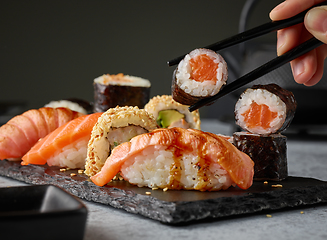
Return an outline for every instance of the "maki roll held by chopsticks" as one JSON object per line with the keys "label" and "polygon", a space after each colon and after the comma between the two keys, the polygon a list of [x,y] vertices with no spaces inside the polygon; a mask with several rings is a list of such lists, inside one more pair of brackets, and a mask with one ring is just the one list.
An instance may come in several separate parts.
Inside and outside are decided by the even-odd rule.
{"label": "maki roll held by chopsticks", "polygon": [[246,89],[241,95],[235,106],[235,114],[236,124],[246,131],[257,134],[265,134],[265,135],[282,132],[284,130],[289,126],[294,116],[297,104],[293,93],[275,84],[269,84],[267,85],[255,85],[251,88]]}
{"label": "maki roll held by chopsticks", "polygon": [[228,77],[227,65],[222,56],[211,50],[201,48],[194,50],[185,56],[183,60],[178,65],[175,71],[174,71],[171,90],[174,100],[185,105],[191,105],[204,98],[210,97],[218,93],[223,85],[225,85]]}
{"label": "maki roll held by chopsticks", "polygon": [[197,110],[190,112],[187,106],[179,103],[174,100],[171,95],[162,95],[160,96],[155,96],[146,104],[144,108],[148,113],[152,114],[158,123],[159,127],[166,128],[177,127],[199,129],[200,131],[200,124],[201,124],[199,111]]}

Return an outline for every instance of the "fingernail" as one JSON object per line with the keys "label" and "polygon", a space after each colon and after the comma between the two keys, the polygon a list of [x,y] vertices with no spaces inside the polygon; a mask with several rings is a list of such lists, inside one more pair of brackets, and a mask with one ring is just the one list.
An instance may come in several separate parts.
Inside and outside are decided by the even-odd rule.
{"label": "fingernail", "polygon": [[286,1],[285,1],[281,3],[275,7],[272,11],[277,11],[284,7],[286,3]]}
{"label": "fingernail", "polygon": [[300,61],[298,62],[292,66],[293,71],[293,75],[296,76],[301,75],[305,70],[305,69],[304,65],[302,61]]}
{"label": "fingernail", "polygon": [[275,20],[275,16],[276,14],[278,15],[279,10],[283,8],[285,6],[286,2],[285,1],[281,3],[280,4],[273,8],[269,14],[270,18],[273,20]]}
{"label": "fingernail", "polygon": [[316,7],[309,11],[306,16],[306,27],[311,29],[311,30],[320,32],[325,33],[327,32],[327,11],[326,7]]}

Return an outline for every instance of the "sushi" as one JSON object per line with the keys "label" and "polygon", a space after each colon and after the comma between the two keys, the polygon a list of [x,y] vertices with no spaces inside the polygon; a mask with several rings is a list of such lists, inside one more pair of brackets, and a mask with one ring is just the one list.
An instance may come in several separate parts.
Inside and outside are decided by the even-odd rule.
{"label": "sushi", "polygon": [[133,137],[140,134],[148,132],[158,127],[154,117],[144,110],[137,107],[126,106],[124,107],[118,107],[109,109],[105,112],[102,115],[92,129],[91,138],[88,144],[87,157],[85,168],[85,175],[92,176],[100,171],[106,160],[111,153],[113,149],[122,143],[128,141]]}
{"label": "sushi", "polygon": [[174,100],[171,95],[162,95],[160,96],[155,96],[146,104],[144,108],[148,113],[152,114],[158,123],[159,127],[166,128],[177,127],[198,129],[200,130],[201,121],[200,116],[198,109],[192,112],[189,111],[188,106],[180,104]]}
{"label": "sushi", "polygon": [[255,85],[251,88],[246,89],[241,95],[235,106],[235,114],[236,124],[246,131],[257,134],[263,134],[267,135],[284,131],[290,124],[294,117],[297,104],[293,93],[275,84],[270,84],[266,85]]}
{"label": "sushi", "polygon": [[46,107],[53,107],[51,108],[65,107],[70,109],[74,111],[80,112],[84,114],[88,114],[92,113],[93,109],[92,108],[92,104],[82,99],[74,98],[70,98],[68,99],[58,100],[52,101],[43,106]]}
{"label": "sushi", "polygon": [[20,160],[23,155],[27,153],[34,144],[40,139],[44,137],[55,129],[71,120],[83,115],[84,114],[65,108],[56,108],[45,107],[38,109],[32,109],[27,111],[20,115],[18,115],[9,120],[6,124],[0,127],[0,160]]}
{"label": "sushi", "polygon": [[287,144],[286,146],[287,137],[281,134],[262,135],[245,132],[235,132],[233,135],[233,142],[236,147],[241,151],[247,154],[255,163],[254,168],[254,180],[257,181],[273,180],[274,181],[282,181],[288,177],[287,150]]}
{"label": "sushi", "polygon": [[93,127],[102,113],[92,113],[94,114],[85,115],[68,122],[55,130],[36,143],[22,158],[22,165],[34,164],[43,165],[47,163],[49,166],[53,166],[84,169],[87,151],[87,147]]}
{"label": "sushi", "polygon": [[237,185],[242,189],[247,189],[252,185],[253,173],[253,162],[250,157],[237,149],[234,145],[222,138],[214,134],[193,129],[173,128],[168,129],[159,129],[134,137],[128,142],[123,143],[116,147],[106,161],[100,172],[90,178],[97,186],[103,186],[113,179],[119,173],[127,181],[140,187],[146,186],[152,188],[156,187],[160,188],[193,190],[208,191],[216,191]]}
{"label": "sushi", "polygon": [[222,56],[211,50],[200,48],[201,49],[196,49],[187,54],[179,64],[174,72],[172,81],[171,92],[174,100],[185,105],[191,105],[204,98],[210,97],[218,93],[220,90],[226,83],[228,76],[227,64],[226,63]]}
{"label": "sushi", "polygon": [[144,105],[149,101],[149,97],[151,84],[149,80],[134,76],[125,75],[121,73],[120,74],[114,75],[106,74],[96,78],[93,83],[94,89],[94,112],[104,112],[110,108],[118,106],[124,107],[125,106],[136,106],[140,108],[144,108]]}

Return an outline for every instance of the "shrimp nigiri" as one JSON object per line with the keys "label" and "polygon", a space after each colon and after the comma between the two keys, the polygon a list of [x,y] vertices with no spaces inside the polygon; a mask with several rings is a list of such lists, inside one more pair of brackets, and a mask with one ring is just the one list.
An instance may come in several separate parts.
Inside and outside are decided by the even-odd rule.
{"label": "shrimp nigiri", "polygon": [[93,127],[102,113],[95,113],[93,114],[85,115],[75,119],[61,126],[36,143],[22,158],[22,165],[33,164],[43,165],[47,163],[50,166],[54,166],[74,168],[84,168],[87,151],[87,147]]}
{"label": "shrimp nigiri", "polygon": [[0,159],[2,160],[6,159],[11,160],[20,160],[23,155],[30,150],[30,149],[39,139],[44,137],[51,132],[60,126],[71,120],[83,115],[84,114],[65,108],[56,108],[44,107],[42,108],[29,110],[20,115],[18,115],[9,120],[7,123],[0,127]]}
{"label": "shrimp nigiri", "polygon": [[173,189],[181,189],[207,191],[215,191],[228,188],[236,185],[243,189],[247,189],[252,185],[254,170],[253,168],[254,164],[250,157],[237,149],[234,145],[223,138],[215,134],[193,129],[173,128],[169,129],[158,129],[151,132],[136,136],[129,141],[121,144],[114,149],[106,161],[100,172],[90,178],[96,185],[101,186],[106,184],[114,178],[119,172],[123,178],[131,183],[140,187],[146,186],[151,188],[155,187]]}

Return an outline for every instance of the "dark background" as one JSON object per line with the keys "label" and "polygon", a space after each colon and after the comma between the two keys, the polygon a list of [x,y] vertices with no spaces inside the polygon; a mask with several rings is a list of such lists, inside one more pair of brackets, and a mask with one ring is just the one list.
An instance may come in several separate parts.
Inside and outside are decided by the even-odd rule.
{"label": "dark background", "polygon": [[[241,0],[215,1],[210,0],[146,1],[21,1],[0,1],[0,22],[1,38],[0,42],[1,84],[0,102],[5,103],[15,101],[21,101],[26,103],[26,108],[39,108],[50,101],[74,97],[93,101],[93,79],[104,74],[113,74],[122,73],[141,77],[150,80],[152,84],[151,96],[166,94],[170,94],[171,76],[175,67],[168,67],[166,61],[199,47],[203,47],[238,33],[240,14],[245,1]],[[260,1],[249,21],[249,25],[253,27],[269,21],[269,12],[279,1]],[[213,116],[208,112],[233,111],[234,102],[228,96],[211,106],[201,109],[202,117]]]}

